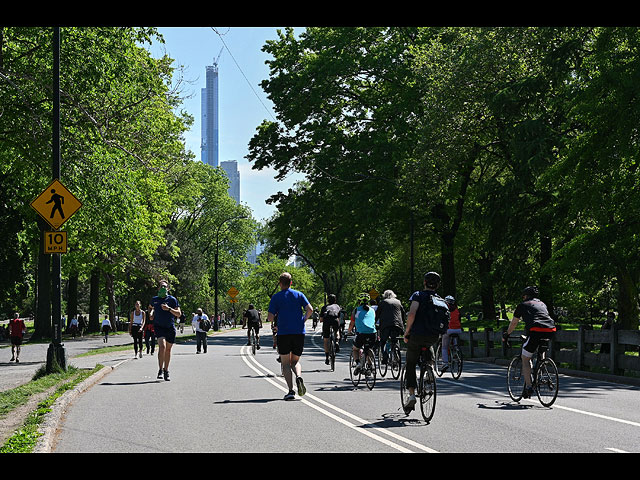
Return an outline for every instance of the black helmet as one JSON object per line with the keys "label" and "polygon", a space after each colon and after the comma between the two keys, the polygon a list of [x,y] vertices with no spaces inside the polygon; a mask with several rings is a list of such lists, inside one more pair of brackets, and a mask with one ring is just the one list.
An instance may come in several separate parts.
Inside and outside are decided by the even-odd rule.
{"label": "black helmet", "polygon": [[539,291],[537,287],[535,286],[528,286],[522,291],[522,295],[526,295],[530,297],[536,297],[539,295]]}
{"label": "black helmet", "polygon": [[424,275],[424,279],[425,283],[429,286],[436,287],[440,284],[441,279],[439,274],[435,272],[429,272]]}

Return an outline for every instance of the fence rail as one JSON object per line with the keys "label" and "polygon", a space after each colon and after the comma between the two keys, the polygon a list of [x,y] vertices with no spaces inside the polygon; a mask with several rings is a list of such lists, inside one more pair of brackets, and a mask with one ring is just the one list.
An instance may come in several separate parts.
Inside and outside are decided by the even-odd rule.
{"label": "fence rail", "polygon": [[[640,330],[621,330],[614,324],[610,330],[590,330],[581,325],[577,331],[558,330],[550,344],[550,355],[558,363],[567,363],[579,370],[584,370],[590,368],[604,368],[614,375],[622,375],[626,372],[640,376],[640,357],[636,355],[629,355],[625,352],[638,352],[640,345]],[[506,347],[502,340],[502,332],[488,328],[483,331],[467,330],[461,333],[463,354],[473,357],[497,357],[510,358],[521,350],[516,346]],[[514,331],[512,335],[524,334],[524,331]]]}

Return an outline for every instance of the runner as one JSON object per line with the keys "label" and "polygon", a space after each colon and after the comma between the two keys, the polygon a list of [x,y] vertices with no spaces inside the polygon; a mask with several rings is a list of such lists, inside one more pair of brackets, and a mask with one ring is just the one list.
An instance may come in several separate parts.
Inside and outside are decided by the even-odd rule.
{"label": "runner", "polygon": [[158,369],[157,379],[164,378],[165,381],[169,381],[169,366],[171,355],[171,350],[176,338],[176,330],[174,321],[174,317],[178,317],[182,314],[178,301],[175,297],[168,294],[169,290],[169,283],[165,280],[160,280],[158,288],[158,295],[152,298],[149,306],[153,309],[151,315],[158,344]]}
{"label": "runner", "polygon": [[133,339],[134,349],[134,358],[142,358],[143,332],[145,321],[145,312],[141,308],[141,301],[136,301],[134,309],[130,315],[129,332]]}
{"label": "runner", "polygon": [[270,302],[268,310],[268,321],[273,322],[275,315],[278,315],[277,334],[277,345],[284,376],[290,391],[285,395],[284,400],[293,400],[295,396],[292,377],[295,373],[299,397],[307,393],[301,375],[301,366],[299,361],[303,351],[305,333],[305,323],[313,313],[313,309],[306,297],[303,293],[291,288],[292,282],[291,276],[287,271],[280,275],[279,281],[280,291],[272,296]]}

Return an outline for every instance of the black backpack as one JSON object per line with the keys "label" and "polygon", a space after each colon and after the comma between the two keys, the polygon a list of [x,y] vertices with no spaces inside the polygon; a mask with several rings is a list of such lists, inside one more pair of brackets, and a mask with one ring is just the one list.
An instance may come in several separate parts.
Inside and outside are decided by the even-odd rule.
{"label": "black backpack", "polygon": [[446,333],[449,325],[450,314],[449,309],[446,303],[441,297],[436,294],[432,295],[427,293],[420,294],[419,306],[416,315],[416,319],[422,323],[429,334],[441,334]]}
{"label": "black backpack", "polygon": [[202,318],[200,321],[200,326],[201,330],[205,331],[205,332],[209,331],[211,327],[211,321],[205,318]]}

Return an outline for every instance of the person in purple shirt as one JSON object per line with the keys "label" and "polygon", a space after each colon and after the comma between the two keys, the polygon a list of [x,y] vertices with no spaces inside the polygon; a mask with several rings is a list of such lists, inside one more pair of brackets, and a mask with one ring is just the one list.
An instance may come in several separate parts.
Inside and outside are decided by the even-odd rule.
{"label": "person in purple shirt", "polygon": [[292,280],[291,275],[287,272],[280,274],[279,281],[280,291],[272,296],[270,302],[268,310],[268,321],[272,323],[276,314],[278,319],[276,330],[277,336],[277,345],[284,376],[290,391],[283,398],[290,401],[296,397],[293,388],[292,374],[296,375],[296,383],[299,397],[307,393],[301,375],[301,366],[299,361],[303,351],[305,332],[305,323],[313,313],[313,309],[306,297],[303,293],[291,288]]}

